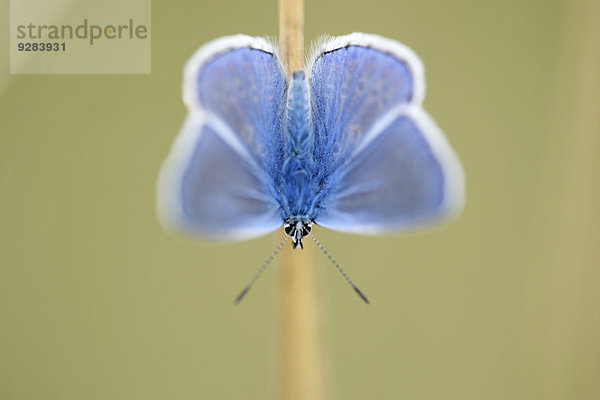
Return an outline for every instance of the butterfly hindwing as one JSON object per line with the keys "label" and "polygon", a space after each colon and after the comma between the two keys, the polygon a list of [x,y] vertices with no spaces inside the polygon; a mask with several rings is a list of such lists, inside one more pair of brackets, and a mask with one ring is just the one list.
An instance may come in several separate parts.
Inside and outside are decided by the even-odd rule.
{"label": "butterfly hindwing", "polygon": [[331,229],[364,234],[375,234],[389,232],[401,232],[442,220],[456,212],[462,206],[462,173],[456,159],[438,128],[422,109],[409,105],[400,106],[383,117],[381,124],[377,124],[369,133],[373,138],[356,152],[334,177],[333,190],[325,202],[316,223]]}

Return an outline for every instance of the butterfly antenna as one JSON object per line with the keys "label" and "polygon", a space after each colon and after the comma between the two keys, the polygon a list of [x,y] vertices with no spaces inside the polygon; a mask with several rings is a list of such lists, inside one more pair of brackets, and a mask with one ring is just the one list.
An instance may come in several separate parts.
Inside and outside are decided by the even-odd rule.
{"label": "butterfly antenna", "polygon": [[368,299],[354,283],[343,269],[329,253],[323,246],[316,238],[313,234],[309,232],[310,237],[321,250],[329,259],[335,266],[342,275],[351,286],[366,304],[370,304],[370,301]]}
{"label": "butterfly antenna", "polygon": [[252,287],[255,282],[270,263],[277,255],[281,250],[286,243],[289,238],[287,234],[270,256],[271,257],[267,258],[246,286],[238,295],[234,300],[234,304],[239,304],[244,297]]}

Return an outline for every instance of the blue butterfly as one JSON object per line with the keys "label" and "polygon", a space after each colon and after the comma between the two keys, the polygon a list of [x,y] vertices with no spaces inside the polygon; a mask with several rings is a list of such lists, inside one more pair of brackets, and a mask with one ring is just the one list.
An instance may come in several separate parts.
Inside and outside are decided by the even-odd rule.
{"label": "blue butterfly", "polygon": [[158,212],[163,224],[182,232],[216,240],[242,240],[265,234],[283,225],[294,247],[302,246],[303,237],[310,234],[312,223],[338,231],[366,234],[402,232],[434,224],[457,215],[464,205],[464,175],[459,160],[438,127],[422,107],[425,89],[423,64],[414,52],[398,42],[375,35],[355,33],[349,35],[320,40],[303,71],[296,71],[286,78],[276,46],[265,39],[240,35],[217,39],[200,48],[187,63],[184,73],[183,97],[188,109],[188,116],[161,170],[158,185]]}

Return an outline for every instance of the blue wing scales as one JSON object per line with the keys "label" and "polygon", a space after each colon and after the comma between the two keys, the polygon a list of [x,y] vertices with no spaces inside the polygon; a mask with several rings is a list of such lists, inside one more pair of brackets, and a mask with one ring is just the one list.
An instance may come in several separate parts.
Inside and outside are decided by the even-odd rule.
{"label": "blue wing scales", "polygon": [[266,233],[280,226],[282,222],[273,191],[282,163],[283,143],[280,123],[283,110],[285,91],[285,79],[270,44],[262,39],[239,35],[216,40],[200,48],[186,66],[184,73],[184,98],[189,110],[188,117],[161,171],[158,187],[158,211],[164,224],[177,230],[214,239],[245,239]]}
{"label": "blue wing scales", "polygon": [[446,219],[456,214],[462,207],[464,196],[464,178],[460,163],[439,128],[421,107],[425,86],[422,63],[412,51],[399,43],[373,35],[352,34],[345,37],[335,38],[323,45],[311,67],[312,100],[317,149],[315,153],[322,174],[323,190],[315,221],[324,227],[349,232],[371,234],[406,231]]}
{"label": "blue wing scales", "polygon": [[456,181],[461,173],[454,155],[448,152],[449,147],[433,121],[421,110],[413,106],[401,106],[382,117],[383,123],[377,125],[369,132],[372,138],[335,173],[331,194],[327,197],[316,222],[328,228],[342,231],[366,234],[377,234],[389,232],[401,232],[427,225],[445,219],[454,213],[462,204],[462,182]]}

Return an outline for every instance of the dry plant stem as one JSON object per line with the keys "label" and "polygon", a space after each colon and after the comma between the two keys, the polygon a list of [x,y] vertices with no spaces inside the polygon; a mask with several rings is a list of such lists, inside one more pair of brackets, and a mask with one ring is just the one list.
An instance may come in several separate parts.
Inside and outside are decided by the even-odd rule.
{"label": "dry plant stem", "polygon": [[[278,398],[286,400],[319,400],[324,398],[324,375],[320,309],[319,304],[320,297],[317,287],[317,273],[314,261],[314,246],[308,242],[304,250],[293,250],[290,244],[282,251],[280,260],[282,264],[281,270],[279,332],[279,355],[280,393]],[[279,0],[279,8],[280,52],[286,73],[289,77],[292,71],[302,69],[304,56],[303,41],[303,29],[304,19],[303,0]]]}
{"label": "dry plant stem", "polygon": [[304,25],[304,0],[279,0],[279,43],[282,60],[288,76],[295,70],[302,69],[304,57],[304,35],[303,31]]}
{"label": "dry plant stem", "polygon": [[324,354],[321,336],[320,296],[317,287],[317,273],[314,262],[314,246],[310,243],[306,243],[305,250],[292,250],[291,244],[282,251],[282,257],[280,305],[280,353],[281,394],[278,398],[286,400],[316,400],[323,399],[324,381]]}

